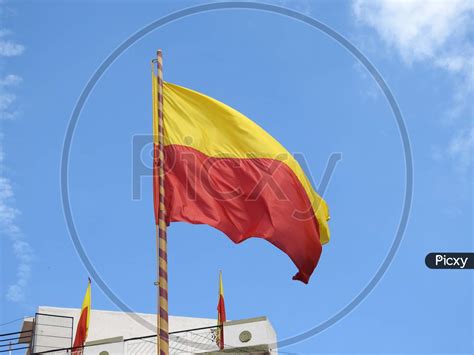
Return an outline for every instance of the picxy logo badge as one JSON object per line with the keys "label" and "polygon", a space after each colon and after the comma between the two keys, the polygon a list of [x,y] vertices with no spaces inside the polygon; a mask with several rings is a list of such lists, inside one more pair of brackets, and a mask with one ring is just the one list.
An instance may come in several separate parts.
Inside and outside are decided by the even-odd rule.
{"label": "picxy logo badge", "polygon": [[474,269],[474,253],[451,253],[441,252],[439,253],[431,253],[427,255],[425,259],[425,263],[428,268],[435,269]]}

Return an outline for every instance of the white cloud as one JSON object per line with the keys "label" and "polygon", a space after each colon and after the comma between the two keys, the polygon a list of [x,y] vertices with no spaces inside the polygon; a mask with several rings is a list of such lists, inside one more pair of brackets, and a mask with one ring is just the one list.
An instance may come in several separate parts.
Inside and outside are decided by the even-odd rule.
{"label": "white cloud", "polygon": [[0,79],[0,88],[8,87],[11,86],[15,86],[19,85],[22,81],[22,78],[18,76],[13,74],[8,74],[10,75],[6,75],[3,79]]}
{"label": "white cloud", "polygon": [[[9,93],[2,93],[0,96],[0,116],[3,120],[4,116],[4,112],[9,110],[16,98],[17,97],[13,94]],[[9,115],[8,112],[5,114]]]}
{"label": "white cloud", "polygon": [[25,298],[25,289],[30,278],[31,274],[31,264],[33,260],[33,252],[29,244],[25,239],[17,223],[20,212],[14,205],[14,194],[11,181],[3,175],[5,170],[3,146],[0,141],[0,169],[2,176],[0,176],[0,231],[3,236],[9,239],[15,256],[18,261],[15,283],[9,286],[7,291],[6,298],[11,301],[16,302],[22,302]]}
{"label": "white cloud", "polygon": [[405,61],[409,63],[420,60],[430,59],[441,60],[452,51],[459,51],[461,44],[461,51],[465,50],[465,38],[472,20],[471,18],[474,2],[467,0],[432,1],[422,0],[382,0],[378,1],[366,0],[355,0],[353,10],[356,17],[360,22],[375,29],[384,42],[397,50]]}
{"label": "white cloud", "polygon": [[353,12],[359,24],[367,26],[375,30],[387,47],[395,51],[406,64],[420,63],[427,64],[434,68],[443,70],[450,75],[453,80],[454,87],[451,106],[445,113],[450,120],[455,132],[444,151],[449,151],[443,156],[449,156],[458,168],[463,167],[465,172],[472,163],[472,150],[473,146],[472,133],[472,110],[474,69],[474,47],[472,43],[472,29],[474,5],[474,0],[451,0],[447,1],[435,0],[382,0],[378,1],[366,0],[353,0]]}
{"label": "white cloud", "polygon": [[[15,283],[9,286],[6,295],[7,299],[14,302],[23,302],[25,299],[25,290],[31,275],[31,264],[33,260],[33,251],[29,244],[26,240],[18,224],[18,219],[20,212],[15,206],[15,198],[11,180],[5,174],[6,167],[5,164],[5,155],[3,147],[3,133],[0,133],[0,233],[3,238],[7,238],[10,242],[14,255],[18,262]],[[10,94],[0,94],[0,113],[3,118],[12,118],[15,114],[8,110],[11,99]]]}
{"label": "white cloud", "polygon": [[[5,155],[3,140],[4,132],[0,130],[0,234],[1,238],[6,238],[10,243],[14,255],[17,261],[17,265],[15,281],[9,286],[5,295],[6,299],[13,302],[21,302],[25,301],[25,294],[28,283],[31,277],[34,254],[30,245],[23,234],[18,222],[20,211],[16,208],[14,191],[12,182],[6,174]],[[16,102],[18,97],[11,91],[14,87],[19,85],[22,81],[21,77],[13,74],[9,74],[0,79],[0,124],[6,119],[14,119],[17,115]],[[11,34],[9,31],[0,29],[0,57],[12,57],[20,55],[24,52],[25,46],[3,38]]]}
{"label": "white cloud", "polygon": [[470,129],[460,130],[451,140],[448,148],[448,152],[452,158],[456,161],[456,168],[462,172],[467,171],[473,162],[474,131],[474,129],[471,125]]}
{"label": "white cloud", "polygon": [[0,120],[11,120],[16,118],[18,114],[17,101],[17,96],[11,92],[11,88],[18,85],[22,82],[22,78],[16,75],[10,74],[3,77],[5,78],[0,78]]}
{"label": "white cloud", "polygon": [[306,15],[310,15],[312,11],[312,7],[313,3],[311,1],[307,0],[278,0],[274,3],[279,6],[288,8],[304,14]]}
{"label": "white cloud", "polygon": [[364,66],[357,61],[355,61],[353,65],[353,69],[360,78],[359,91],[363,99],[377,100],[380,96],[380,89],[377,85]]}
{"label": "white cloud", "polygon": [[7,57],[11,57],[20,55],[24,52],[25,48],[23,45],[14,42],[9,40],[0,40],[0,56]]}

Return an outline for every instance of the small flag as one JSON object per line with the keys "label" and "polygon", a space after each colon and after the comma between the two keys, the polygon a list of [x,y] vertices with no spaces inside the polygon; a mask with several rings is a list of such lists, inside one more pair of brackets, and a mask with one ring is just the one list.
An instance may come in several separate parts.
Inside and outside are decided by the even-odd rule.
{"label": "small flag", "polygon": [[85,296],[82,305],[81,312],[78,324],[74,341],[73,346],[74,349],[73,354],[78,355],[82,354],[84,345],[87,338],[88,333],[90,316],[91,302],[91,282],[90,278],[89,278]]}
{"label": "small flag", "polygon": [[224,323],[226,320],[226,316],[224,298],[224,294],[222,278],[222,272],[220,272],[219,277],[219,292],[217,309],[218,313],[218,321],[217,338],[217,342],[220,350],[224,350]]}

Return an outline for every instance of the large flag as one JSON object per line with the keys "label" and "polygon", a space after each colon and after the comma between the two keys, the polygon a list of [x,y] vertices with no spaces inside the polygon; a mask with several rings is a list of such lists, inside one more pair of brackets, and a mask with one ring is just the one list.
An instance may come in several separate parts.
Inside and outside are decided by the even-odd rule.
{"label": "large flag", "polygon": [[82,354],[82,348],[87,338],[88,333],[90,316],[91,304],[91,281],[89,278],[88,284],[82,305],[81,312],[78,324],[74,341],[73,345],[74,349],[73,354]]}
{"label": "large flag", "polygon": [[[167,223],[179,221],[213,226],[223,232],[235,243],[239,243],[251,237],[257,237],[265,239],[287,254],[298,268],[298,272],[293,278],[307,283],[319,260],[323,244],[329,242],[328,211],[326,203],[313,189],[299,164],[285,148],[258,125],[234,109],[212,98],[192,90],[169,83],[164,83],[164,108],[165,202]],[[158,121],[154,119],[154,132],[158,132]],[[159,141],[155,133],[155,148]]]}
{"label": "large flag", "polygon": [[218,321],[217,338],[217,342],[220,350],[224,350],[224,323],[226,320],[226,315],[224,299],[224,292],[222,278],[222,272],[220,272],[219,277],[219,290],[217,310],[218,314]]}

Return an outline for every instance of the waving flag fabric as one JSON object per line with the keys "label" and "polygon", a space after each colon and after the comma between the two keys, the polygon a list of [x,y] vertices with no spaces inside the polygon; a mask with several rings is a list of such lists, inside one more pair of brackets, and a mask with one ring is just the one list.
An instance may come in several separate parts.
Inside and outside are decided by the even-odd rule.
{"label": "waving flag fabric", "polygon": [[90,316],[91,304],[91,282],[89,278],[88,284],[82,305],[81,312],[76,331],[76,333],[73,345],[74,349],[73,354],[76,355],[82,354],[82,348],[81,348],[84,344],[87,338],[88,333]]}
{"label": "waving flag fabric", "polygon": [[234,109],[212,98],[192,90],[169,83],[164,83],[164,109],[165,200],[167,222],[180,221],[213,226],[223,232],[235,243],[239,243],[251,237],[263,238],[287,254],[298,268],[298,272],[293,278],[307,283],[318,262],[322,249],[321,245],[329,241],[329,231],[327,223],[329,218],[327,205],[313,189],[299,164],[286,149],[258,125]]}

